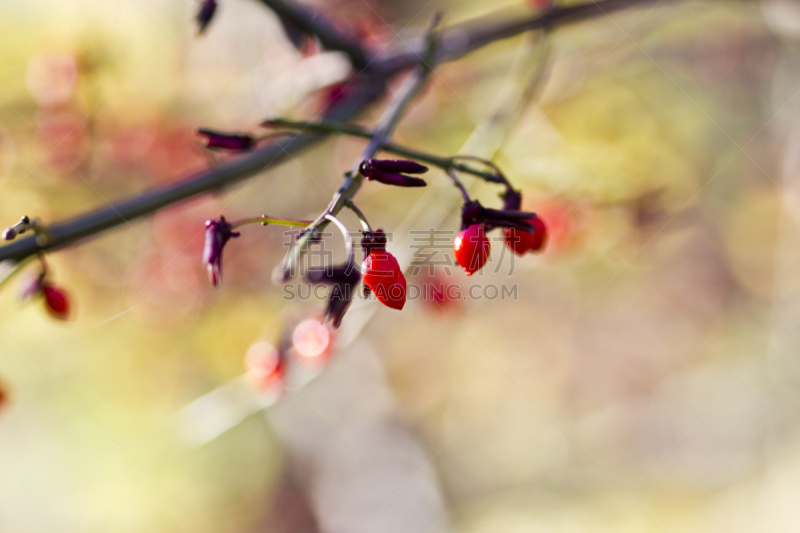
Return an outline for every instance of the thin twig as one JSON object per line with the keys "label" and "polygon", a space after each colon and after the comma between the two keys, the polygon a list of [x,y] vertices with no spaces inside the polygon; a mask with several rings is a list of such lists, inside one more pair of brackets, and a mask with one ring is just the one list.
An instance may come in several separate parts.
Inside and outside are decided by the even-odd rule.
{"label": "thin twig", "polygon": [[334,223],[342,234],[346,245],[347,264],[354,264],[355,252],[352,237],[344,224],[335,216],[331,214],[326,214],[325,217],[326,221]]}
{"label": "thin twig", "polygon": [[[422,162],[438,167],[445,171],[451,169],[486,180],[491,178],[495,173],[482,171],[466,165],[458,163],[455,158],[441,157],[425,152],[406,147],[387,141],[381,145],[380,150],[386,152]],[[264,125],[271,127],[282,127],[304,131],[320,131],[328,133],[337,133],[359,138],[370,139],[375,135],[373,131],[358,125],[328,121],[305,122],[279,118],[265,121]]]}
{"label": "thin twig", "polygon": [[345,202],[345,206],[355,213],[361,224],[364,231],[371,232],[372,228],[371,227],[363,212],[358,208],[352,200],[348,200]]}
{"label": "thin twig", "polygon": [[[435,52],[435,35],[429,30],[428,61],[422,61],[406,79],[382,115],[368,145],[350,172],[348,172],[341,186],[326,209],[297,239],[287,253],[283,262],[275,271],[273,277],[275,281],[286,282],[295,271],[300,256],[306,247],[314,232],[311,230],[323,231],[332,216],[337,215],[347,201],[352,199],[360,188],[364,178],[359,171],[361,161],[373,158],[387,141],[404,114],[408,106],[420,91],[432,70],[432,59]],[[434,17],[431,26],[432,30],[438,22],[438,17]]]}
{"label": "thin twig", "polygon": [[465,187],[456,174],[451,168],[446,172],[454,184],[459,190],[465,203],[471,202],[471,200],[467,191]]}

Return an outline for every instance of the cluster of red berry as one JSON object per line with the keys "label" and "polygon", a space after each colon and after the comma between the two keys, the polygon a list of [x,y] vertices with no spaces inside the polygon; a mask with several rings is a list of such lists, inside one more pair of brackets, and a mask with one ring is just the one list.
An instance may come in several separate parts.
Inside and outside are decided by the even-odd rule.
{"label": "cluster of red berry", "polygon": [[[397,259],[386,250],[387,237],[382,229],[372,230],[362,212],[349,200],[346,205],[357,214],[364,228],[361,244],[364,255],[360,270],[356,268],[352,243],[346,228],[333,215],[327,215],[326,219],[338,226],[345,238],[348,249],[348,259],[344,264],[308,270],[306,278],[312,283],[330,286],[325,317],[334,328],[338,328],[353,299],[355,288],[363,281],[365,297],[374,294],[383,305],[396,310],[402,310],[407,300],[407,282]],[[485,233],[497,228],[504,228],[506,245],[517,255],[543,251],[547,237],[547,230],[544,222],[533,213],[520,210],[522,199],[521,193],[513,188],[494,164],[480,160],[494,170],[483,178],[487,181],[505,185],[505,191],[501,196],[504,202],[502,209],[485,208],[476,200],[471,200],[461,182],[450,172],[451,177],[462,192],[465,201],[461,212],[461,230],[454,240],[454,249],[457,262],[468,275],[472,275],[485,265],[490,255],[491,245]],[[310,225],[301,221],[266,217],[247,219],[231,224],[223,217],[207,221],[203,262],[207,266],[211,283],[216,286],[220,282],[222,251],[229,240],[240,235],[234,229],[244,224],[254,222]],[[402,187],[420,187],[428,185],[423,179],[406,174],[424,174],[429,168],[414,161],[367,159],[359,164],[358,171],[367,181]],[[316,232],[316,226],[303,232]]]}
{"label": "cluster of red berry", "polygon": [[519,256],[543,251],[547,240],[547,229],[543,220],[534,214],[520,211],[522,198],[521,193],[508,185],[502,197],[504,205],[502,210],[484,208],[476,201],[465,202],[462,211],[462,229],[455,239],[454,248],[456,259],[468,276],[480,270],[487,263],[492,246],[485,232],[498,227],[504,227],[504,239],[508,248]]}

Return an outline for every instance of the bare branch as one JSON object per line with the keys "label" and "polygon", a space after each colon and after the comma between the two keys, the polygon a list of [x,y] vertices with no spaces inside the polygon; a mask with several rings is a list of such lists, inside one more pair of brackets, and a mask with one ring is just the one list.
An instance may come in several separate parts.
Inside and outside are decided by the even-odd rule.
{"label": "bare branch", "polygon": [[[200,194],[216,191],[264,171],[290,156],[317,143],[326,136],[326,132],[316,131],[309,134],[296,135],[215,168],[200,172],[170,185],[149,190],[113,205],[82,214],[64,222],[47,226],[51,237],[46,243],[38,243],[34,237],[25,237],[0,248],[0,260],[20,261],[34,254],[71,245],[78,241],[155,212],[160,209]],[[432,64],[454,60],[495,41],[515,36],[525,31],[544,28],[600,17],[627,7],[643,5],[656,0],[605,0],[595,3],[554,9],[544,14],[510,17],[487,16],[436,32],[435,37],[439,43]],[[374,61],[366,82],[327,114],[326,120],[347,121],[360,114],[383,93],[386,80],[398,73],[421,63],[426,55],[426,43],[420,43],[413,51],[404,50],[391,53],[386,58]],[[354,178],[346,182],[331,204],[337,213],[343,204],[360,186],[360,179]],[[341,49],[347,44],[343,41],[337,44],[332,34],[328,35],[323,28],[331,25],[317,20],[318,14],[308,19],[314,22],[314,33],[321,39],[324,34],[330,48]],[[289,9],[286,0],[260,0],[271,7],[281,5]],[[369,150],[379,149],[387,139],[383,139]]]}

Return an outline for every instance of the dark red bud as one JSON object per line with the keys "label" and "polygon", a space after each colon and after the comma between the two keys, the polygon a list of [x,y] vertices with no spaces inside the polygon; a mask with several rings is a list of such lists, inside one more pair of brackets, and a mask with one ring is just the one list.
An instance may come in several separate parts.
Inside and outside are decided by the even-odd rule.
{"label": "dark red bud", "polygon": [[216,0],[203,0],[200,6],[200,8],[196,16],[196,20],[198,24],[198,33],[203,34],[212,20],[217,8],[217,4]]}
{"label": "dark red bud", "polygon": [[402,187],[423,187],[427,185],[425,181],[419,178],[404,175],[395,173],[389,173],[374,169],[363,175],[370,181],[376,181],[384,184]]}
{"label": "dark red bud", "polygon": [[253,148],[255,140],[251,136],[244,134],[229,134],[218,132],[211,130],[202,128],[197,130],[198,135],[203,137],[207,147],[235,151],[247,151]]}
{"label": "dark red bud", "polygon": [[428,171],[428,167],[409,160],[391,160],[370,159],[362,161],[359,167],[359,171],[365,175],[373,170],[377,170],[392,173],[422,174]]}

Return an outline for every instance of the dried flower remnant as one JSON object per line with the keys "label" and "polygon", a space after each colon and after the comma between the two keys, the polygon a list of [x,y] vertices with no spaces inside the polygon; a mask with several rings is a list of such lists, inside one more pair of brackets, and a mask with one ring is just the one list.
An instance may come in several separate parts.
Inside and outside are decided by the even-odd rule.
{"label": "dried flower remnant", "polygon": [[205,243],[203,254],[203,263],[207,268],[210,282],[214,287],[218,286],[221,281],[222,255],[223,248],[231,238],[239,237],[240,233],[233,231],[233,227],[226,221],[224,216],[221,216],[217,219],[209,220],[206,222]]}
{"label": "dried flower remnant", "polygon": [[323,283],[331,286],[325,313],[325,319],[330,321],[333,328],[338,328],[355,295],[354,291],[361,279],[361,275],[351,262],[341,266],[328,268],[314,269],[307,273],[306,278],[312,283]]}

